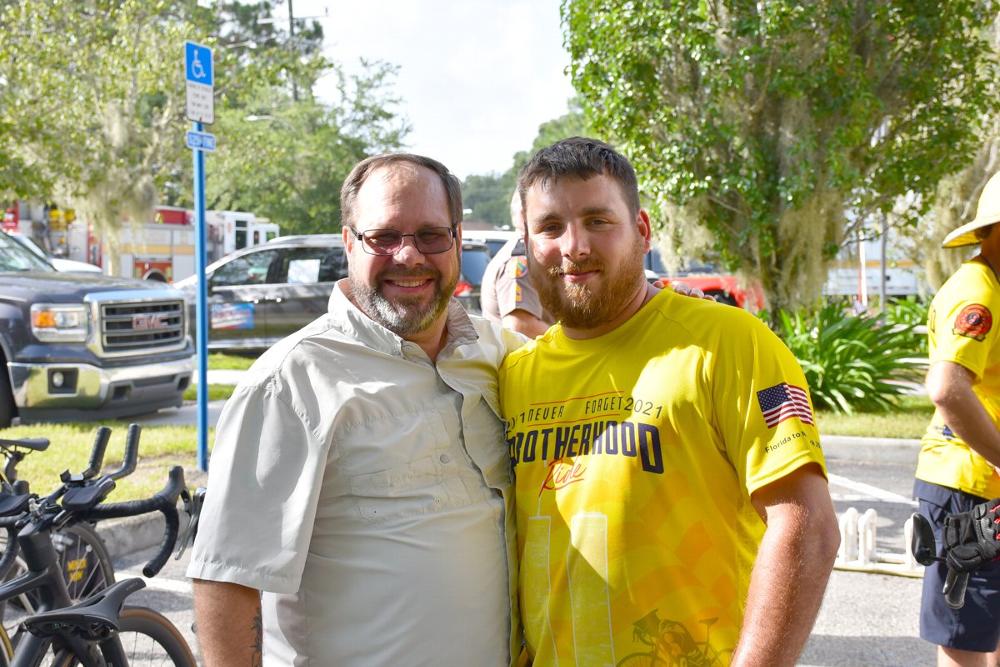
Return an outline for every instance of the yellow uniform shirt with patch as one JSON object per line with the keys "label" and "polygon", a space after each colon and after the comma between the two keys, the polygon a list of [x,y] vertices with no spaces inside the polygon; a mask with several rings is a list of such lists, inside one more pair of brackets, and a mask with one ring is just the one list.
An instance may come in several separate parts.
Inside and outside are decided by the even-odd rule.
{"label": "yellow uniform shirt with patch", "polygon": [[[993,319],[1000,311],[1000,283],[989,265],[979,259],[965,262],[944,284],[933,299],[928,321],[929,354],[931,363],[949,361],[965,367],[975,375],[973,390],[995,424],[1000,429],[1000,337]],[[990,464],[957,436],[936,412],[923,438],[916,474],[918,479],[986,498],[1000,497],[1000,476]]]}
{"label": "yellow uniform shirt with patch", "polygon": [[520,561],[519,594],[527,646],[536,666],[571,665],[728,664],[738,637],[751,569],[765,526],[750,504],[750,493],[808,463],[824,464],[803,374],[792,354],[760,321],[740,309],[662,291],[617,330],[592,340],[570,340],[558,325],[507,358],[501,370],[501,408],[507,424],[508,444],[516,473],[516,514]]}

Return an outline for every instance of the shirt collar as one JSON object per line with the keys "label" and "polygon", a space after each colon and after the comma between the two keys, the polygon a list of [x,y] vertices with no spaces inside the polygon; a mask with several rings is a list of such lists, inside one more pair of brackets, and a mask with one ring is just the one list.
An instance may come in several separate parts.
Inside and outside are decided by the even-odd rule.
{"label": "shirt collar", "polygon": [[[335,327],[346,335],[377,351],[397,356],[403,356],[402,347],[405,341],[399,336],[372,319],[353,304],[343,289],[349,284],[346,278],[337,282],[328,301],[328,311]],[[447,339],[439,357],[448,354],[461,345],[477,343],[478,334],[464,307],[453,297],[449,302],[447,310]]]}

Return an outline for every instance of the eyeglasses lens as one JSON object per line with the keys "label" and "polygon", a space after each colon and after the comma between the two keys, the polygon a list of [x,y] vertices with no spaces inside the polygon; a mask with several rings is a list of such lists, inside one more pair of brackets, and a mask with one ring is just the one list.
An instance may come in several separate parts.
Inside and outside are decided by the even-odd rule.
{"label": "eyeglasses lens", "polygon": [[403,234],[395,230],[370,230],[362,233],[367,246],[373,254],[382,255],[391,255],[398,252],[403,243],[403,238],[408,236],[414,238],[414,243],[418,251],[424,254],[435,254],[445,252],[453,246],[453,235],[451,227],[435,227],[421,230],[413,234]]}

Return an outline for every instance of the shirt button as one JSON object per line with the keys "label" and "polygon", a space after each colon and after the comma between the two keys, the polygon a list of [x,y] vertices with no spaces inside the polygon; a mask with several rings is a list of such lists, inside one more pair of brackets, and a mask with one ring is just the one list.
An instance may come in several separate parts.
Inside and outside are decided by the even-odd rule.
{"label": "shirt button", "polygon": [[446,464],[450,462],[451,458],[448,454],[441,454],[439,458],[440,462],[444,464]]}

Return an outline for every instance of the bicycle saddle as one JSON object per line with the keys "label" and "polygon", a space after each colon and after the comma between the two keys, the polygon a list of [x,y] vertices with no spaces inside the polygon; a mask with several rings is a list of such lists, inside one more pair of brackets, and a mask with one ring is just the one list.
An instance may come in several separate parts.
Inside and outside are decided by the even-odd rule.
{"label": "bicycle saddle", "polygon": [[28,507],[29,501],[31,496],[28,493],[20,494],[0,493],[0,516],[10,516],[22,514]]}
{"label": "bicycle saddle", "polygon": [[69,633],[90,640],[98,641],[107,637],[114,631],[119,630],[119,615],[125,599],[133,593],[145,587],[145,582],[139,578],[131,578],[119,582],[75,605],[33,615],[23,621],[24,627],[36,636],[51,636]]}
{"label": "bicycle saddle", "polygon": [[7,447],[14,448],[21,447],[36,451],[43,451],[48,448],[50,441],[46,438],[11,439],[4,438],[0,438],[0,447]]}

